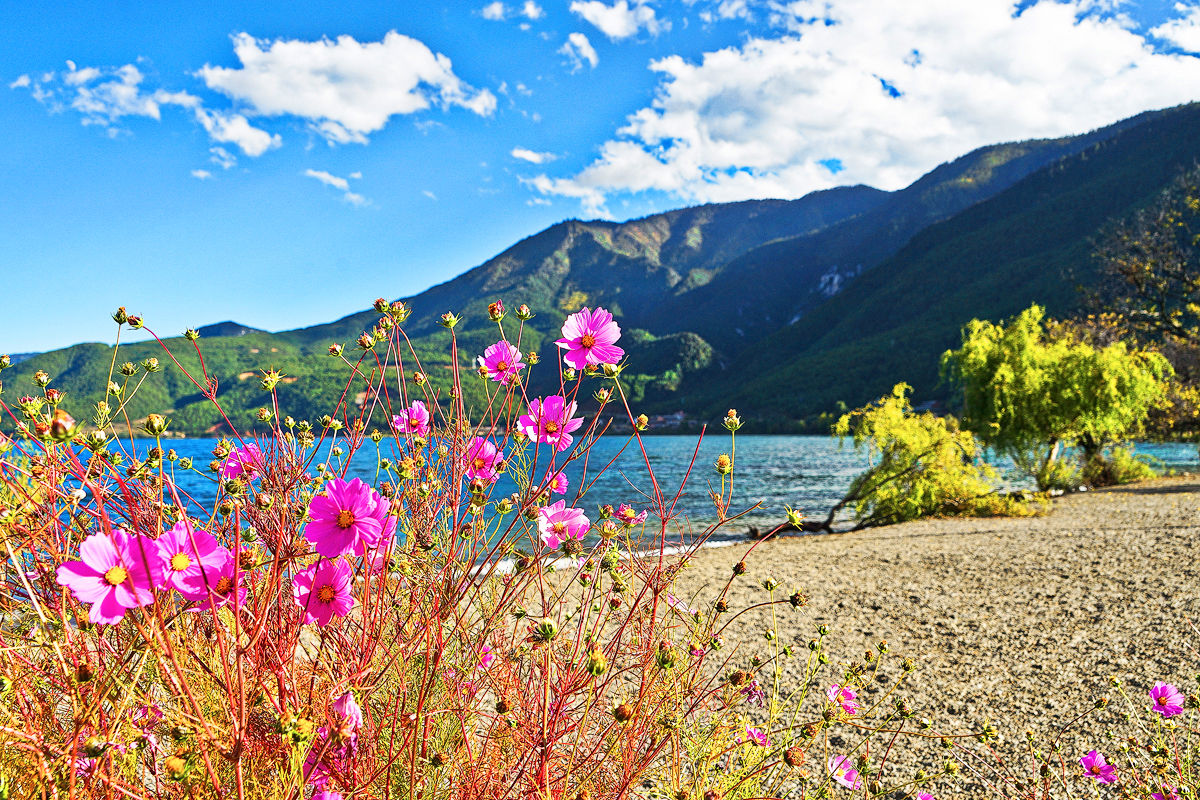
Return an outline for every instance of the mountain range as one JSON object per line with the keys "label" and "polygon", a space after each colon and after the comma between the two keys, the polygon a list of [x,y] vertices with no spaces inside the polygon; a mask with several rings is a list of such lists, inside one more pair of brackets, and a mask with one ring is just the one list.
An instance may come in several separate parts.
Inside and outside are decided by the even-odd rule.
{"label": "mountain range", "polygon": [[[958,343],[961,327],[972,318],[1003,319],[1038,301],[1053,315],[1070,315],[1080,304],[1079,288],[1099,280],[1093,244],[1108,226],[1152,201],[1178,173],[1200,162],[1200,103],[1143,114],[1079,136],[988,145],[938,167],[902,190],[887,192],[861,185],[816,192],[795,200],[761,200],[686,208],[624,222],[567,220],[536,233],[473,269],[406,300],[415,312],[405,328],[427,373],[441,386],[449,365],[448,336],[437,320],[447,310],[465,318],[457,329],[464,368],[498,336],[485,308],[499,298],[510,310],[525,302],[536,314],[522,332],[521,349],[551,351],[564,315],[583,306],[604,306],[618,317],[630,363],[624,374],[636,408],[653,414],[682,410],[694,421],[714,420],[732,406],[763,430],[793,430],[822,423],[835,410],[871,401],[902,380],[912,384],[916,399],[944,399],[948,389],[937,382],[938,355]],[[326,324],[271,333],[228,321],[200,329],[205,366],[219,384],[218,398],[232,420],[247,425],[266,398],[256,377],[261,370],[278,369],[286,376],[278,391],[285,413],[310,419],[332,410],[343,390],[347,372],[325,354],[332,342],[347,345],[376,322],[378,313],[367,309]],[[101,398],[113,354],[110,346],[92,343],[27,357],[3,375],[7,403],[32,390],[32,372],[44,369],[68,396],[64,406],[79,419],[91,417],[90,404]],[[158,357],[165,367],[144,381],[130,404],[131,417],[166,412],[175,431],[192,434],[220,432],[223,419],[153,342],[122,346],[122,362]],[[199,368],[188,341],[166,340],[186,369]],[[466,397],[482,404],[482,386],[471,380]]]}

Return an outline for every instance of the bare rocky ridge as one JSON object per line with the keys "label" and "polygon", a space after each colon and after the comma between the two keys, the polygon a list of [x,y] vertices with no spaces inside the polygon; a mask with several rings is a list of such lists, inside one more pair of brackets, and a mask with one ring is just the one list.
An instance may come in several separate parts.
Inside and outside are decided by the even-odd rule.
{"label": "bare rocky ridge", "polygon": [[[783,598],[799,587],[811,598],[806,610],[778,609],[780,641],[795,643],[800,654],[785,671],[785,688],[795,689],[807,643],[819,624],[830,626],[830,680],[837,680],[834,665],[860,659],[878,640],[887,639],[892,650],[884,671],[892,681],[900,676],[899,658],[911,654],[920,664],[903,689],[918,716],[932,716],[941,731],[971,732],[989,717],[1004,737],[999,751],[1018,757],[1026,729],[1048,738],[1102,695],[1112,695],[1112,706],[1062,738],[1063,756],[1071,766],[1092,747],[1116,758],[1115,745],[1096,731],[1095,719],[1113,719],[1123,707],[1106,679],[1113,674],[1122,678],[1134,703],[1148,705],[1146,691],[1158,680],[1175,683],[1184,693],[1196,691],[1200,638],[1187,624],[1200,616],[1200,568],[1195,555],[1195,539],[1200,530],[1200,482],[1195,478],[1172,478],[1058,498],[1045,516],[1028,519],[945,519],[921,521],[851,534],[785,538],[761,544],[747,559],[748,573],[735,582],[729,605],[734,610],[766,598],[759,582],[767,576],[780,580]],[[684,574],[684,586],[701,603],[717,594],[744,548],[736,547],[701,551]],[[884,778],[911,775],[918,765],[936,772],[946,752],[933,744],[900,741]],[[768,650],[761,633],[769,626],[770,614],[753,612],[737,638],[743,645],[735,664]],[[941,779],[923,788],[938,799],[986,796],[975,781]],[[1028,757],[1011,763],[1016,775],[1031,777]]]}

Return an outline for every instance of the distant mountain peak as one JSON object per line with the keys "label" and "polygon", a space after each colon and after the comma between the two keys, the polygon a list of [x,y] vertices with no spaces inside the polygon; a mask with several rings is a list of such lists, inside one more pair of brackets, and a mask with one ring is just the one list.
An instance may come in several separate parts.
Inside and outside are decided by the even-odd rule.
{"label": "distant mountain peak", "polygon": [[207,338],[241,336],[254,333],[266,333],[266,331],[241,324],[233,321],[228,320],[204,326],[198,329],[201,336]]}

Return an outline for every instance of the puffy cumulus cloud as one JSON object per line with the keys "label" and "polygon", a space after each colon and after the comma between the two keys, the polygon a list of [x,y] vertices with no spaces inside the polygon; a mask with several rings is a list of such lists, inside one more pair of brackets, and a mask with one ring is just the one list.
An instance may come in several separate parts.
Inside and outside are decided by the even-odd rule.
{"label": "puffy cumulus cloud", "polygon": [[213,175],[210,171],[202,169],[193,169],[190,174],[194,177],[200,180],[207,180],[213,178]]}
{"label": "puffy cumulus cloud", "polygon": [[582,68],[585,61],[593,68],[597,67],[599,59],[598,55],[585,34],[578,32],[574,32],[569,35],[567,40],[558,52],[566,57],[572,65],[572,71],[577,71]]}
{"label": "puffy cumulus cloud", "polygon": [[1194,53],[1200,53],[1200,5],[1186,5],[1182,3],[1175,3],[1175,9],[1181,16],[1170,20],[1151,30],[1152,34],[1183,50]]}
{"label": "puffy cumulus cloud", "polygon": [[650,35],[656,35],[670,27],[668,22],[657,17],[655,9],[645,0],[637,0],[631,5],[629,0],[619,0],[610,6],[600,0],[573,0],[568,9],[590,23],[614,41],[629,38],[635,35],[644,28]]}
{"label": "puffy cumulus cloud", "polygon": [[[170,91],[161,88],[151,91],[143,87],[145,77],[134,63],[115,68],[79,67],[72,61],[67,61],[67,70],[60,73],[48,73],[35,80],[18,81],[20,87],[29,88],[36,99],[55,111],[71,109],[79,113],[85,125],[99,125],[107,127],[111,135],[119,131],[114,127],[123,117],[143,117],[161,121],[163,106],[175,106],[188,110],[215,142],[236,144],[247,156],[258,156],[281,143],[280,137],[252,126],[242,114],[205,109],[200,98],[185,91]],[[233,164],[233,157],[221,149],[223,157],[220,163],[227,168]]]}
{"label": "puffy cumulus cloud", "polygon": [[269,133],[250,124],[246,117],[240,114],[212,111],[197,107],[195,111],[196,117],[214,141],[235,144],[248,156],[257,157],[269,150],[280,146],[282,142],[280,135]]}
{"label": "puffy cumulus cloud", "polygon": [[[343,193],[343,200],[355,206],[363,206],[369,202],[365,197],[350,190],[349,180],[321,170],[305,169],[304,175],[315,179],[324,184],[339,190]],[[361,173],[357,172],[350,174],[350,178],[361,178]]]}
{"label": "puffy cumulus cloud", "polygon": [[[543,194],[577,198],[592,212],[602,213],[606,197],[618,192],[662,191],[693,203],[796,196],[836,184],[868,183],[886,189],[900,188],[940,163],[988,143],[1082,132],[1146,110],[1191,101],[1200,82],[1200,57],[1159,52],[1122,17],[1097,12],[1094,0],[1041,0],[1016,14],[1012,0],[936,0],[899,4],[883,0],[799,0],[775,7],[783,29],[776,38],[753,38],[740,45],[705,54],[697,63],[673,55],[650,63],[662,77],[654,102],[631,115],[590,165],[571,177],[528,177],[525,183]],[[830,164],[840,164],[836,182]]]}
{"label": "puffy cumulus cloud", "polygon": [[526,161],[535,164],[541,164],[558,159],[554,153],[548,152],[539,152],[520,147],[512,148],[510,155],[514,158]]}
{"label": "puffy cumulus cloud", "polygon": [[536,20],[544,16],[544,11],[540,5],[532,0],[527,0],[522,4],[521,15],[530,20]]}
{"label": "puffy cumulus cloud", "polygon": [[245,104],[253,113],[268,116],[291,115],[307,120],[313,129],[332,143],[366,142],[368,135],[382,129],[391,117],[423,111],[435,103],[444,107],[459,106],[485,116],[495,111],[496,98],[490,91],[473,89],[454,74],[450,60],[419,41],[392,31],[379,42],[359,42],[349,36],[314,41],[288,40],[261,41],[243,32],[233,37],[235,54],[242,64],[237,68],[204,66],[197,73],[207,86]]}
{"label": "puffy cumulus cloud", "polygon": [[506,10],[504,4],[498,0],[483,7],[480,11],[481,16],[486,19],[496,21],[503,20],[506,14]]}

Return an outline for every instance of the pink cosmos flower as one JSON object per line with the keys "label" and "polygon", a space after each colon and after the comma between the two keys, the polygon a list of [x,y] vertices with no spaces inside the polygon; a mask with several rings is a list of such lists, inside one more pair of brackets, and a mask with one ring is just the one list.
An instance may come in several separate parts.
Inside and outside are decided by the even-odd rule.
{"label": "pink cosmos flower", "polygon": [[293,593],[296,604],[305,610],[305,623],[316,623],[320,626],[325,626],[335,617],[346,616],[356,603],[350,589],[354,573],[349,563],[341,559],[332,561],[323,559],[298,572],[293,580]]}
{"label": "pink cosmos flower", "polygon": [[344,554],[360,554],[379,545],[386,532],[395,528],[395,520],[387,514],[391,504],[364,482],[356,478],[348,482],[338,479],[329,480],[324,494],[314,496],[309,505],[310,520],[305,529],[305,535],[319,554],[331,559]]}
{"label": "pink cosmos flower", "polygon": [[573,441],[571,434],[585,422],[582,417],[571,418],[577,409],[577,404],[573,402],[568,405],[563,396],[553,395],[540,400],[536,399],[530,401],[528,414],[520,416],[518,420],[518,427],[521,432],[535,442],[554,444],[558,453],[568,449]]}
{"label": "pink cosmos flower", "polygon": [[236,604],[239,608],[246,606],[247,588],[243,582],[246,572],[238,568],[237,559],[230,552],[229,557],[215,574],[205,573],[209,581],[207,592],[202,592],[195,596],[188,597],[188,599],[203,601],[196,611]]}
{"label": "pink cosmos flower", "polygon": [[564,499],[539,510],[538,528],[545,546],[556,550],[569,540],[581,541],[590,527],[590,523],[583,510],[575,508],[567,508]]}
{"label": "pink cosmos flower", "polygon": [[491,380],[505,384],[510,383],[518,378],[518,371],[524,367],[521,352],[507,341],[501,340],[486,349],[483,356],[477,358],[478,365],[484,369]]}
{"label": "pink cosmos flower", "polygon": [[546,479],[536,493],[549,492],[561,495],[565,494],[569,486],[569,481],[565,473],[559,472],[552,475],[548,474]]}
{"label": "pink cosmos flower", "polygon": [[229,550],[218,543],[216,539],[207,531],[195,529],[189,522],[181,520],[155,540],[163,570],[164,580],[160,587],[177,591],[186,599],[193,601],[202,599],[206,596],[209,586],[215,585],[218,575],[233,556]]}
{"label": "pink cosmos flower", "polygon": [[766,697],[765,692],[757,680],[752,679],[749,684],[742,688],[740,692],[749,704],[759,707],[764,707]]}
{"label": "pink cosmos flower", "polygon": [[495,656],[490,646],[485,644],[481,646],[479,653],[479,668],[484,670],[488,669],[495,658]]}
{"label": "pink cosmos flower", "polygon": [[352,693],[347,691],[333,702],[332,709],[336,717],[340,719],[341,723],[339,730],[344,736],[350,736],[363,725],[363,716],[361,708],[356,702]]}
{"label": "pink cosmos flower", "polygon": [[1159,682],[1154,684],[1149,694],[1153,702],[1153,710],[1166,719],[1182,713],[1185,699],[1175,685]]}
{"label": "pink cosmos flower", "polygon": [[768,747],[768,741],[766,733],[754,727],[747,726],[744,740],[741,736],[737,737],[738,743],[747,742],[760,747]]}
{"label": "pink cosmos flower", "polygon": [[1107,764],[1103,756],[1094,749],[1079,760],[1087,776],[1103,784],[1110,784],[1116,782],[1115,766]]}
{"label": "pink cosmos flower", "polygon": [[1164,791],[1160,793],[1156,792],[1151,794],[1151,798],[1154,800],[1181,800],[1181,797],[1174,788],[1168,786],[1164,786]]}
{"label": "pink cosmos flower", "polygon": [[828,764],[828,771],[837,783],[851,790],[857,790],[861,788],[862,782],[858,771],[853,768],[851,760],[843,755],[835,755],[830,757]]}
{"label": "pink cosmos flower", "polygon": [[402,434],[410,434],[423,437],[428,436],[431,429],[430,420],[430,415],[426,406],[422,401],[416,400],[409,407],[403,410],[402,414],[393,416],[392,424],[395,431]]}
{"label": "pink cosmos flower", "polygon": [[827,697],[831,703],[840,706],[843,711],[850,715],[854,715],[862,708],[861,704],[857,702],[857,694],[848,687],[841,687],[837,684],[833,684],[827,691]]}
{"label": "pink cosmos flower", "polygon": [[80,560],[64,563],[57,568],[57,582],[69,588],[80,602],[92,603],[88,619],[95,624],[117,624],[128,609],[150,605],[154,600],[152,588],[163,583],[163,570],[156,543],[148,538],[130,535],[119,529],[113,529],[111,536],[96,532],[80,544]]}
{"label": "pink cosmos flower", "polygon": [[472,440],[463,457],[465,468],[465,475],[468,480],[478,479],[493,484],[498,478],[498,466],[501,460],[499,449],[491,441],[477,436]]}
{"label": "pink cosmos flower", "polygon": [[917,800],[935,800],[935,798],[930,794],[922,792],[917,794]]}
{"label": "pink cosmos flower", "polygon": [[557,346],[567,351],[563,359],[569,366],[582,371],[587,365],[616,364],[624,357],[624,351],[613,344],[620,338],[620,329],[610,313],[604,309],[597,307],[593,313],[585,306],[581,311],[569,316],[562,327],[563,338],[555,341]]}
{"label": "pink cosmos flower", "polygon": [[236,448],[231,452],[221,470],[222,479],[243,479],[247,481],[251,481],[258,477],[264,463],[263,455],[258,445],[252,441],[240,448]]}
{"label": "pink cosmos flower", "polygon": [[639,525],[645,522],[647,517],[647,511],[635,512],[633,508],[626,504],[620,504],[615,513],[616,518],[628,527]]}
{"label": "pink cosmos flower", "polygon": [[312,800],[343,800],[343,795],[338,792],[329,790],[323,790],[313,794]]}

